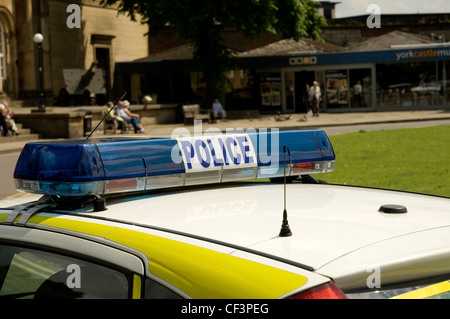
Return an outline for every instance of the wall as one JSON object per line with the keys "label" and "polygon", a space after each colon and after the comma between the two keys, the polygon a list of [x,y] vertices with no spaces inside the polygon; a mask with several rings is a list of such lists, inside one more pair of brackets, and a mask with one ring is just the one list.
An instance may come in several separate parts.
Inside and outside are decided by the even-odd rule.
{"label": "wall", "polygon": [[[33,133],[37,133],[41,138],[56,139],[63,138],[68,139],[81,138],[85,138],[85,131],[84,122],[85,116],[91,117],[91,129],[95,128],[102,118],[106,107],[94,106],[89,107],[82,107],[56,108],[47,107],[46,112],[32,112],[28,114],[16,114],[15,117],[17,122],[30,129]],[[139,114],[141,119],[145,120],[145,124],[172,124],[176,122],[177,118],[177,105],[173,104],[167,105],[153,104],[147,105],[132,105],[132,111]],[[103,131],[103,125],[100,125],[96,131],[101,134]]]}
{"label": "wall", "polygon": [[[81,28],[69,28],[66,23],[71,12],[67,13],[67,6],[71,3],[81,2],[82,1],[63,1],[49,0],[48,10],[49,30],[51,44],[50,53],[51,58],[52,86],[55,95],[64,85],[62,69],[78,68],[87,69],[96,58],[96,48],[104,48],[109,50],[110,74],[114,73],[114,63],[117,61],[132,60],[146,56],[148,52],[148,43],[146,35],[147,26],[130,20],[126,15],[119,15],[116,8],[105,8],[100,6],[98,1],[87,0],[82,2],[81,10]],[[112,76],[110,84],[112,86]]]}

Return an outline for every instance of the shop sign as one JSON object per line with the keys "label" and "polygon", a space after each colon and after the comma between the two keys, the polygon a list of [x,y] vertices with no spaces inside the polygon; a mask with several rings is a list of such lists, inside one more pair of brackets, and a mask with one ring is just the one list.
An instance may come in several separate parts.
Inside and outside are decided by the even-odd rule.
{"label": "shop sign", "polygon": [[435,58],[439,58],[446,57],[450,56],[450,49],[446,48],[441,49],[427,48],[428,49],[417,50],[413,50],[411,49],[406,51],[396,52],[396,61],[411,59]]}
{"label": "shop sign", "polygon": [[298,65],[312,65],[317,64],[317,57],[315,56],[311,56],[307,57],[290,57],[289,60],[289,65],[293,66]]}

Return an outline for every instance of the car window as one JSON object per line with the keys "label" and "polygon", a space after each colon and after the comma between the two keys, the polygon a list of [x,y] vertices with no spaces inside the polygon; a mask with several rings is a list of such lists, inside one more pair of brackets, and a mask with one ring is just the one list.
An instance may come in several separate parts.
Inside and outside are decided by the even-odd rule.
{"label": "car window", "polygon": [[173,291],[166,287],[151,279],[147,278],[145,282],[145,299],[181,299],[182,297]]}
{"label": "car window", "polygon": [[83,260],[45,251],[9,245],[0,245],[0,298],[23,298],[30,299],[67,298],[71,299],[88,298],[107,298],[111,299],[122,298],[128,298],[130,283],[125,273],[94,263]]}

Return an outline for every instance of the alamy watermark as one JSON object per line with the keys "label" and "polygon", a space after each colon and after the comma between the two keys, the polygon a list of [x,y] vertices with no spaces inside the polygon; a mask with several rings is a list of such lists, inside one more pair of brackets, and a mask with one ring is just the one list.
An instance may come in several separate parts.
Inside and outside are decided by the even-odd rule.
{"label": "alamy watermark", "polygon": [[369,4],[367,8],[367,13],[371,13],[370,14],[367,19],[366,22],[367,27],[371,29],[376,28],[381,28],[381,8],[379,5],[375,4]]}
{"label": "alamy watermark", "polygon": [[366,284],[369,289],[372,289],[377,288],[377,289],[381,288],[381,267],[378,265],[370,265],[370,266],[366,268],[366,272],[371,274],[367,277],[366,282]]}
{"label": "alamy watermark", "polygon": [[68,17],[66,21],[66,23],[67,27],[71,29],[76,28],[81,28],[81,9],[79,5],[75,4],[69,4],[66,10],[67,13],[71,13]]}
{"label": "alamy watermark", "polygon": [[66,283],[67,287],[71,289],[76,288],[81,288],[81,270],[79,265],[75,264],[71,264],[67,266],[66,272],[71,274],[66,278]]}
{"label": "alamy watermark", "polygon": [[[366,23],[367,27],[372,29],[375,28],[381,28],[381,7],[376,4],[369,4],[367,7],[366,12],[371,14],[367,17]],[[75,4],[69,4],[67,7],[66,12],[71,14],[67,18],[66,23],[67,27],[71,29],[76,28],[81,28],[81,9],[79,5]]]}

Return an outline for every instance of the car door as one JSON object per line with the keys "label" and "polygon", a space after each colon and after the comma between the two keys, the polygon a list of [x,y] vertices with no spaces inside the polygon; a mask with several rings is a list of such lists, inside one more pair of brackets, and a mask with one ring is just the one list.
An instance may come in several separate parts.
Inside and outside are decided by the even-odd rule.
{"label": "car door", "polygon": [[135,255],[113,247],[78,237],[41,230],[10,226],[0,226],[0,299],[7,298],[46,299],[62,298],[77,299],[83,298],[94,299],[117,299],[142,298],[144,267],[142,260]]}

